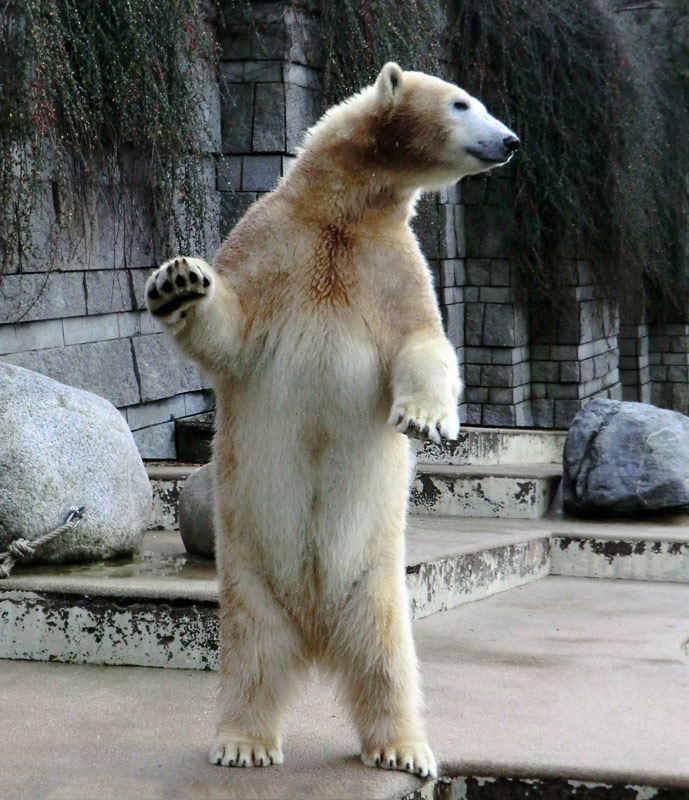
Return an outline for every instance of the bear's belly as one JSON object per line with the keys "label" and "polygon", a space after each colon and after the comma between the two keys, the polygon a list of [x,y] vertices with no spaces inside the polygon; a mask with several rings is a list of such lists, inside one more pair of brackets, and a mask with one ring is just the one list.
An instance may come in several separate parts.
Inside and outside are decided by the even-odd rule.
{"label": "bear's belly", "polygon": [[326,325],[322,320],[314,319],[307,322],[283,325],[278,331],[269,333],[254,372],[246,386],[245,395],[249,413],[265,420],[280,418],[298,426],[309,428],[316,424],[333,435],[342,431],[345,425],[365,425],[385,420],[387,400],[385,369],[373,343],[353,334],[343,322],[332,320]]}
{"label": "bear's belly", "polygon": [[232,506],[231,515],[237,535],[252,541],[251,553],[262,553],[262,569],[270,574],[276,585],[296,588],[303,584],[305,564],[318,563],[325,587],[344,586],[367,566],[367,543],[382,519],[403,510],[406,502],[407,441],[386,424],[389,409],[385,373],[374,345],[344,334],[336,338],[333,333],[317,338],[283,331],[280,340],[267,340],[263,357],[241,389],[218,387],[219,428],[216,443],[216,456],[230,447],[234,466],[227,478],[229,485],[219,490]]}

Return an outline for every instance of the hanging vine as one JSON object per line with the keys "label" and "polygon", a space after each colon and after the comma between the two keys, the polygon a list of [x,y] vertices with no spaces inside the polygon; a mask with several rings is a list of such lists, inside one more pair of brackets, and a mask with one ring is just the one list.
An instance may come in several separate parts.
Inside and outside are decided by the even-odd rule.
{"label": "hanging vine", "polygon": [[516,192],[514,207],[516,234],[510,243],[510,257],[519,269],[525,300],[534,308],[534,320],[552,317],[563,304],[563,286],[576,283],[574,258],[563,258],[564,251],[591,262],[599,288],[631,317],[639,315],[645,300],[656,318],[686,317],[688,252],[685,243],[687,196],[683,170],[689,163],[689,146],[684,132],[689,124],[687,97],[675,78],[669,78],[658,54],[633,26],[627,28],[597,0],[573,3],[568,0],[463,0],[455,3],[455,21],[452,39],[458,82],[489,101],[498,116],[519,131],[524,145],[514,164]]}
{"label": "hanging vine", "polygon": [[0,21],[0,272],[22,270],[35,259],[59,264],[87,233],[99,204],[110,208],[119,227],[132,229],[155,224],[161,237],[189,250],[203,238],[207,222],[202,154],[205,127],[198,111],[206,106],[205,87],[215,60],[215,42],[196,0],[128,0],[124,4],[103,0],[7,0]]}
{"label": "hanging vine", "polygon": [[444,21],[440,3],[436,0],[360,0],[343,2],[339,0],[321,0],[320,6],[323,49],[325,97],[328,103],[337,102],[359,90],[373,81],[384,63],[391,60],[397,61],[403,69],[410,69],[439,74],[441,70],[441,37]]}

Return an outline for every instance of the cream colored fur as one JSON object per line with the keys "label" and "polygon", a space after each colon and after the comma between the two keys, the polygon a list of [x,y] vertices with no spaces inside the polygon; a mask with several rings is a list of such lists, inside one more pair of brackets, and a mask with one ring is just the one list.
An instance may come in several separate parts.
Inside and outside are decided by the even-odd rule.
{"label": "cream colored fur", "polygon": [[303,152],[276,190],[255,204],[220,248],[213,266],[194,258],[175,258],[153,274],[147,287],[147,303],[185,353],[213,375],[217,401],[215,463],[216,548],[220,586],[221,671],[217,736],[209,754],[212,763],[255,766],[282,762],[280,724],[299,674],[316,660],[337,676],[352,710],[366,764],[435,776],[436,765],[419,718],[420,692],[405,583],[404,533],[410,464],[407,433],[437,440],[458,435],[457,403],[460,385],[454,350],[444,335],[427,266],[408,224],[419,188],[443,186],[493,165],[467,152],[466,147],[489,149],[507,130],[462,90],[437,79],[388,64],[374,85],[331,111],[307,134]]}

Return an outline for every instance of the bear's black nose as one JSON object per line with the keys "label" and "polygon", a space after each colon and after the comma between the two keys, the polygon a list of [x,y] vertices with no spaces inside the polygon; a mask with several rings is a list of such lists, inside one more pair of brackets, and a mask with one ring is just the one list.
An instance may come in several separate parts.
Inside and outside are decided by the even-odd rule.
{"label": "bear's black nose", "polygon": [[519,149],[520,145],[520,140],[515,135],[511,135],[503,138],[503,143],[507,150],[512,153]]}

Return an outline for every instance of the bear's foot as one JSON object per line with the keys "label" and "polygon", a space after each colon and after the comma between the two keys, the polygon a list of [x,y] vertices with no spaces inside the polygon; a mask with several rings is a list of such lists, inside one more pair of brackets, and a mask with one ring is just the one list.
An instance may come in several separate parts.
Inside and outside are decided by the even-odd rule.
{"label": "bear's foot", "polygon": [[361,756],[364,765],[404,771],[424,777],[437,777],[437,767],[435,759],[430,749],[424,742],[394,742],[384,746],[364,749]]}
{"label": "bear's foot", "polygon": [[190,307],[212,294],[214,279],[212,268],[200,259],[179,257],[165,263],[151,275],[146,286],[146,304],[151,314],[169,323],[185,317]]}
{"label": "bear's foot", "polygon": [[248,736],[244,737],[218,733],[209,752],[209,759],[210,763],[227,767],[260,767],[281,764],[283,760],[283,755],[279,743],[270,740]]}

